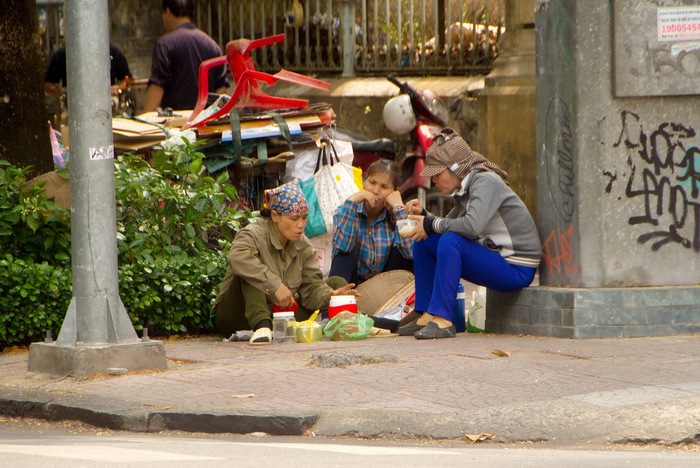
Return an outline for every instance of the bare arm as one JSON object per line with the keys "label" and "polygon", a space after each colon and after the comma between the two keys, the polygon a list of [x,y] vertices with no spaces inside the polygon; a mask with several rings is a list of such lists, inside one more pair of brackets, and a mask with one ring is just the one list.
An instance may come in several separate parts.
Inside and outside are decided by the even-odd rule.
{"label": "bare arm", "polygon": [[150,84],[147,89],[145,99],[143,112],[150,112],[156,110],[160,106],[164,93],[164,88],[158,85],[154,84]]}

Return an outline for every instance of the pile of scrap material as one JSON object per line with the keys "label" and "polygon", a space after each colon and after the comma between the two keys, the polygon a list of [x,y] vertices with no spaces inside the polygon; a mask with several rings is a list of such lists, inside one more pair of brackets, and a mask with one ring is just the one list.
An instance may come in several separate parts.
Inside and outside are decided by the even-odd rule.
{"label": "pile of scrap material", "polygon": [[[147,150],[156,146],[168,138],[174,133],[179,133],[179,128],[183,123],[186,118],[178,123],[178,117],[170,117],[158,116],[156,112],[150,112],[133,118],[127,117],[116,117],[112,119],[113,140],[115,149],[118,152],[130,151],[135,152]],[[189,114],[190,111],[182,111]]]}
{"label": "pile of scrap material", "polygon": [[[303,145],[319,139],[319,135],[324,132],[334,123],[335,115],[330,105],[318,102],[303,109],[289,109],[270,111],[241,109],[233,125],[229,116],[190,129],[195,132],[202,148],[209,148],[208,152],[213,156],[219,155],[228,160],[226,165],[251,157],[256,159],[261,152],[259,147],[265,144],[267,156],[272,157],[282,152],[291,151],[291,146]],[[192,110],[171,111],[166,115],[156,112],[149,112],[133,117],[114,117],[112,121],[114,146],[118,152],[131,151],[143,151],[162,146],[163,142],[183,132]],[[219,162],[210,160],[209,164],[222,164]]]}

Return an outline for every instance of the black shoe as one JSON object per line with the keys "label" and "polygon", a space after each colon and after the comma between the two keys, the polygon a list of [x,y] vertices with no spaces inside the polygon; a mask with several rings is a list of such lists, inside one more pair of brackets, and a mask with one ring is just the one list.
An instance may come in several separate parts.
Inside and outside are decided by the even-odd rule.
{"label": "black shoe", "polygon": [[430,322],[424,327],[418,331],[414,334],[415,338],[420,340],[423,339],[428,339],[451,338],[456,336],[456,332],[454,324],[445,328],[441,328],[434,322]]}
{"label": "black shoe", "polygon": [[424,328],[424,325],[418,325],[416,320],[398,328],[398,334],[401,336],[409,336],[416,335],[414,334]]}

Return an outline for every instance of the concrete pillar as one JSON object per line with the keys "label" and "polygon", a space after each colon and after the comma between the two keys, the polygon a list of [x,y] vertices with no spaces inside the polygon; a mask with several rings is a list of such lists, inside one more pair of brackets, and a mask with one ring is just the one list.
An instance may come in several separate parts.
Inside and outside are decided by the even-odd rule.
{"label": "concrete pillar", "polygon": [[506,29],[493,70],[485,79],[483,90],[477,99],[480,116],[477,141],[471,142],[476,149],[508,172],[511,186],[524,202],[535,218],[537,211],[537,168],[535,162],[536,156],[536,99],[534,7],[535,0],[506,0]]}
{"label": "concrete pillar", "polygon": [[[494,331],[574,337],[618,337],[700,333],[700,205],[697,165],[700,141],[695,130],[700,122],[697,113],[698,37],[663,35],[663,12],[671,10],[681,24],[699,15],[697,2],[634,0],[607,2],[583,2],[572,0],[537,0],[535,11],[537,42],[537,117],[538,223],[544,251],[539,285],[514,294],[489,294],[486,328]],[[687,12],[670,8],[692,4]]]}

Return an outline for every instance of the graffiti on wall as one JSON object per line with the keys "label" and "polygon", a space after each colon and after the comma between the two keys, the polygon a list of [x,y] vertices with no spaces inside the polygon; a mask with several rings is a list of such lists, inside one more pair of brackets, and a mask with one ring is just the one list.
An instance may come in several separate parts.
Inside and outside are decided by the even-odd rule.
{"label": "graffiti on wall", "polygon": [[574,186],[575,178],[574,173],[573,136],[571,125],[571,114],[568,105],[562,100],[558,98],[553,98],[548,107],[545,140],[547,149],[553,153],[554,157],[550,154],[545,160],[546,178],[550,196],[554,202],[559,217],[568,224],[572,219],[575,206],[574,195]]}
{"label": "graffiti on wall", "polygon": [[[650,132],[644,129],[640,115],[624,109],[621,113],[621,128],[618,140],[613,146],[624,148],[627,152],[627,164],[630,170],[625,190],[625,196],[639,201],[639,210],[628,219],[629,224],[644,227],[644,231],[636,239],[641,244],[648,244],[653,252],[669,244],[676,244],[700,252],[700,203],[699,194],[700,172],[700,151],[695,143],[696,131],[688,125],[674,122],[662,122]],[[608,178],[617,177],[608,171]]]}
{"label": "graffiti on wall", "polygon": [[557,276],[557,282],[565,282],[573,274],[577,274],[579,270],[579,265],[575,252],[574,231],[573,220],[575,208],[575,174],[572,124],[570,108],[563,99],[556,97],[551,100],[547,110],[546,118],[545,149],[547,153],[543,158],[548,193],[550,197],[558,219],[555,223],[561,225],[552,230],[547,236],[542,246],[543,252],[543,265],[547,267],[543,272],[551,282]]}
{"label": "graffiti on wall", "polygon": [[554,229],[547,237],[542,246],[543,254],[543,262],[547,272],[552,277],[568,277],[579,272],[579,263],[574,254],[573,241],[573,226],[572,224],[565,230],[558,228]]}

